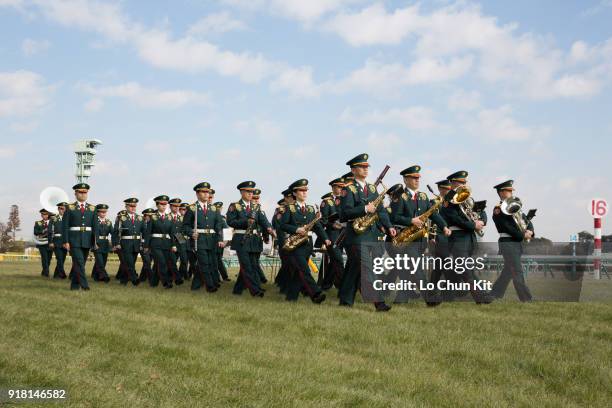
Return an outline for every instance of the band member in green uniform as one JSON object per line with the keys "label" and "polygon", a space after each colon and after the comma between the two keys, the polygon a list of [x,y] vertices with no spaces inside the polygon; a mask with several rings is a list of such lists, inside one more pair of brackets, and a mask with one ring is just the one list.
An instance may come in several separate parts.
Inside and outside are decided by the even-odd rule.
{"label": "band member in green uniform", "polygon": [[36,238],[37,242],[36,246],[40,253],[42,269],[41,275],[49,278],[49,267],[51,260],[52,252],[49,245],[49,233],[50,221],[49,222],[50,213],[46,209],[42,209],[39,211],[41,215],[41,220],[35,222],[34,229],[34,235]]}
{"label": "band member in green uniform", "polygon": [[141,241],[145,231],[145,224],[142,216],[136,213],[138,200],[137,198],[129,198],[124,201],[126,207],[126,211],[125,215],[120,216],[118,221],[114,227],[114,234],[119,244],[114,248],[121,251],[122,260],[125,267],[125,274],[122,274],[120,280],[121,284],[126,285],[129,280],[136,287],[140,282],[136,273],[135,266],[137,255],[141,251],[142,241]]}
{"label": "band member in green uniform", "polygon": [[361,233],[356,232],[353,225],[356,220],[367,214],[377,214],[383,228],[392,237],[396,235],[396,230],[391,224],[387,212],[382,205],[376,206],[372,203],[379,195],[374,184],[368,183],[366,179],[369,173],[368,155],[364,153],[357,156],[347,162],[355,178],[354,183],[343,188],[341,204],[341,221],[347,222],[345,244],[347,248],[348,260],[348,266],[345,271],[339,292],[340,306],[352,306],[354,302],[356,293],[363,278],[367,286],[361,285],[362,296],[373,301],[377,311],[385,312],[391,309],[384,301],[382,294],[372,289],[374,278],[371,269],[373,262],[373,247],[378,246],[377,228],[376,224],[371,225]]}
{"label": "band member in green uniform", "polygon": [[217,210],[217,207],[208,202],[208,196],[211,188],[209,182],[201,182],[192,188],[196,193],[197,201],[189,206],[185,215],[183,223],[183,230],[184,234],[191,237],[191,246],[197,262],[192,281],[191,290],[198,290],[204,285],[207,292],[216,292],[221,284],[212,276],[217,266],[216,252],[222,240],[223,226],[221,215]]}
{"label": "band member in green uniform", "polygon": [[[301,179],[294,182],[290,187],[294,192],[296,203],[288,205],[281,219],[280,228],[291,237],[297,234],[306,238],[302,243],[288,250],[289,274],[289,280],[286,292],[286,301],[297,301],[302,288],[314,303],[322,303],[326,297],[311,275],[309,266],[309,262],[313,249],[313,242],[311,236],[311,230],[315,232],[322,240],[327,247],[331,246],[331,242],[319,220],[314,207],[306,204],[308,192],[308,179]],[[312,224],[310,230],[306,227]]]}
{"label": "band member in green uniform", "polygon": [[177,251],[175,239],[172,234],[174,225],[170,215],[166,213],[169,197],[166,195],[160,195],[154,199],[157,207],[157,211],[151,215],[151,219],[146,228],[144,235],[145,239],[144,246],[145,251],[150,251],[155,262],[155,270],[152,275],[151,286],[156,287],[161,281],[164,288],[169,289],[173,287],[172,283],[173,279],[169,269],[172,259],[171,253]]}
{"label": "band member in green uniform", "polygon": [[67,254],[67,250],[63,246],[62,237],[63,227],[62,227],[64,215],[69,203],[63,202],[57,204],[58,214],[50,218],[49,237],[49,247],[54,253],[56,261],[53,277],[55,279],[65,279],[66,275],[64,265]]}
{"label": "band member in green uniform", "polygon": [[[153,271],[151,251],[144,251],[144,236],[142,240],[143,247],[140,254],[142,261],[142,265],[139,277],[140,282],[148,281],[150,285],[153,277]],[[143,209],[142,214],[145,225],[145,232],[151,220],[151,216],[157,211],[151,208],[148,208],[144,210]]]}
{"label": "band member in green uniform", "polygon": [[92,278],[96,281],[102,281],[108,283],[110,279],[106,270],[108,255],[111,249],[110,237],[113,229],[113,225],[111,221],[106,218],[109,206],[105,204],[97,204],[96,209],[97,214],[96,221],[97,234],[94,239],[95,241],[93,249],[95,262],[92,271]]}
{"label": "band member in green uniform", "polygon": [[[502,210],[502,203],[513,198],[514,188],[514,180],[508,180],[495,186],[501,202],[495,206],[493,213],[493,220],[499,234],[499,250],[504,259],[504,267],[500,275],[494,283],[492,288],[491,295],[499,299],[503,298],[510,280],[512,281],[518,297],[521,302],[528,302],[532,300],[532,295],[525,281],[521,260],[523,249],[523,243],[533,238],[534,234],[534,228],[532,222],[519,210],[515,214],[507,213]],[[521,202],[516,199],[515,202]]]}
{"label": "band member in green uniform", "polygon": [[89,287],[86,276],[86,263],[90,250],[93,246],[95,233],[97,234],[95,218],[95,206],[87,203],[87,199],[90,186],[85,183],[79,183],[72,187],[75,193],[76,201],[68,206],[62,225],[63,229],[63,242],[64,248],[71,254],[73,265],[73,269],[71,273],[71,290],[89,290]]}
{"label": "band member in green uniform", "polygon": [[257,257],[258,245],[253,239],[253,231],[260,227],[269,233],[274,235],[271,226],[266,218],[259,205],[255,205],[251,204],[253,192],[256,186],[255,181],[244,181],[237,186],[242,198],[238,201],[230,204],[227,213],[227,222],[230,227],[234,228],[231,245],[231,249],[235,250],[238,256],[240,267],[239,274],[233,289],[233,294],[240,295],[247,288],[252,296],[263,297],[264,291],[258,283]]}
{"label": "band member in green uniform", "polygon": [[[228,275],[226,267],[223,261],[223,256],[225,245],[225,241],[223,241],[223,237],[222,235],[218,237],[220,244],[216,252],[217,263],[217,267],[216,271],[220,278],[224,281],[231,281]],[[215,202],[213,205],[216,207],[219,214],[223,214],[223,202]],[[223,229],[229,228],[226,219],[225,215],[221,215],[222,219],[222,225]]]}

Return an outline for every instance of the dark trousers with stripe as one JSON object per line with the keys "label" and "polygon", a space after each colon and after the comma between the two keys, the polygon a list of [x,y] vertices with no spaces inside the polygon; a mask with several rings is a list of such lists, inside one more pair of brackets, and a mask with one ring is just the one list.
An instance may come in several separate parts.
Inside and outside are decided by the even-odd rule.
{"label": "dark trousers with stripe", "polygon": [[500,275],[494,283],[491,294],[498,298],[503,298],[510,281],[512,281],[518,297],[520,301],[528,301],[532,300],[532,296],[528,287],[525,281],[521,261],[522,248],[520,242],[499,242],[500,251],[504,259],[504,267]]}
{"label": "dark trousers with stripe", "polygon": [[139,252],[132,252],[131,250],[127,250],[121,249],[122,253],[122,258],[124,266],[124,273],[121,274],[120,281],[122,283],[126,283],[129,281],[135,282],[138,278],[136,271],[136,265],[135,267],[137,257]]}
{"label": "dark trousers with stripe", "polygon": [[223,250],[219,250],[216,252],[216,256],[217,270],[220,276],[223,280],[228,280],[229,278],[227,270],[225,265],[223,261]]}
{"label": "dark trousers with stripe", "polygon": [[172,260],[172,254],[170,250],[156,248],[158,249],[153,248],[150,250],[154,261],[154,270],[151,277],[150,284],[153,288],[159,285],[160,280],[164,286],[168,285],[172,283],[172,277],[168,267]]}
{"label": "dark trousers with stripe", "polygon": [[187,244],[178,244],[177,247],[178,251],[177,253],[180,263],[179,270],[179,274],[183,280],[184,280],[189,278],[188,273],[188,263]]}
{"label": "dark trousers with stripe", "polygon": [[204,285],[208,291],[218,287],[217,282],[214,277],[216,268],[215,249],[208,249],[198,248],[197,255],[197,264],[192,279],[191,290],[198,290]]}
{"label": "dark trousers with stripe", "polygon": [[[453,232],[453,236],[451,236],[449,241],[450,245],[450,251],[453,258],[466,258],[471,257],[474,251],[474,243],[464,237],[457,237],[455,232]],[[471,288],[470,292],[473,299],[477,304],[489,297],[487,292],[474,288],[474,283],[477,279],[472,268],[465,267],[465,271],[461,274],[458,270],[455,273],[459,282],[464,282],[469,283]]]}
{"label": "dark trousers with stripe", "polygon": [[65,268],[64,267],[65,261],[67,254],[67,250],[60,245],[55,245],[53,250],[56,260],[56,264],[53,277],[62,279],[66,278]]}
{"label": "dark trousers with stripe", "polygon": [[247,288],[252,295],[256,295],[261,292],[261,288],[258,282],[256,275],[259,271],[256,269],[257,257],[257,252],[249,252],[243,249],[236,250],[240,266],[240,269],[237,280],[233,288],[233,294],[241,294]]}
{"label": "dark trousers with stripe", "polygon": [[[384,300],[380,292],[373,290],[373,284],[374,278],[372,270],[373,260],[373,256],[378,256],[379,252],[380,244],[376,243],[372,244],[362,244],[350,245],[347,252],[348,258],[343,278],[340,286],[339,293],[340,302],[351,305],[354,303],[357,290],[361,289],[364,300],[372,302],[381,302]],[[365,282],[365,285],[361,285],[362,278]]]}
{"label": "dark trousers with stripe", "polygon": [[321,293],[321,289],[317,284],[311,274],[308,262],[310,257],[308,253],[304,253],[301,251],[293,252],[288,255],[289,267],[289,278],[287,283],[286,296],[286,300],[291,301],[297,300],[302,289],[311,299],[316,297]]}
{"label": "dark trousers with stripe", "polygon": [[72,258],[71,288],[72,289],[86,288],[89,287],[88,282],[86,276],[86,264],[87,258],[89,254],[90,248],[85,248],[75,247],[71,246],[70,250],[70,254]]}
{"label": "dark trousers with stripe", "polygon": [[107,261],[108,257],[108,253],[99,251],[94,251],[94,256],[95,262],[92,271],[92,277],[94,281],[108,281],[109,278],[106,269]]}
{"label": "dark trousers with stripe", "polygon": [[41,259],[41,264],[42,268],[41,275],[48,277],[49,275],[49,268],[51,261],[52,256],[52,252],[49,247],[49,245],[39,245],[38,248],[40,253]]}
{"label": "dark trousers with stripe", "polygon": [[288,254],[285,250],[281,249],[279,251],[280,263],[280,267],[275,279],[275,282],[279,288],[280,293],[286,293],[288,282],[288,267],[289,263],[288,258]]}

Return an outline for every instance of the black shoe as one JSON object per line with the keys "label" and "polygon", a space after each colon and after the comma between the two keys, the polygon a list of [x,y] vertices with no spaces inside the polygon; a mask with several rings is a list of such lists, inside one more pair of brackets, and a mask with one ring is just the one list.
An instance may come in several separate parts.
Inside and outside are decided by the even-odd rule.
{"label": "black shoe", "polygon": [[165,284],[164,287],[166,289],[172,289],[173,287],[173,286],[170,282],[169,284]]}
{"label": "black shoe", "polygon": [[350,307],[348,308],[352,307],[352,305],[346,302],[342,301],[340,301],[339,304],[339,306],[346,307]]}
{"label": "black shoe", "polygon": [[91,290],[90,289],[89,287],[83,287],[82,290],[87,291]]}
{"label": "black shoe", "polygon": [[495,297],[489,293],[483,293],[479,295],[478,296],[476,300],[476,304],[488,304],[492,303],[495,299]]}
{"label": "black shoe", "polygon": [[253,295],[254,297],[258,297],[262,298],[264,297],[264,293],[265,292],[261,291],[259,292],[258,292]]}
{"label": "black shoe", "polygon": [[388,305],[384,302],[375,302],[374,304],[377,312],[386,312],[390,310],[391,310],[391,306]]}
{"label": "black shoe", "polygon": [[223,277],[223,281],[230,282],[231,282],[231,279],[229,277],[225,277],[224,279]]}
{"label": "black shoe", "polygon": [[140,282],[137,278],[136,280],[133,280],[132,283],[133,286],[137,286],[141,283]]}
{"label": "black shoe", "polygon": [[314,297],[312,298],[312,302],[316,304],[320,304],[326,299],[326,295],[323,293],[319,293]]}
{"label": "black shoe", "polygon": [[179,286],[183,284],[185,282],[181,279],[177,279],[175,282],[176,285]]}
{"label": "black shoe", "polygon": [[206,290],[207,292],[212,293],[216,292],[218,289],[215,287],[207,287]]}
{"label": "black shoe", "polygon": [[127,281],[120,281],[120,284],[124,286],[127,286]]}
{"label": "black shoe", "polygon": [[105,283],[109,283],[110,282],[110,278],[109,277],[105,277],[104,280]]}
{"label": "black shoe", "polygon": [[268,281],[266,278],[262,278],[261,281],[261,282],[265,284],[269,282]]}
{"label": "black shoe", "polygon": [[441,303],[442,302],[429,301],[427,302],[426,303],[427,307],[436,307],[440,305]]}

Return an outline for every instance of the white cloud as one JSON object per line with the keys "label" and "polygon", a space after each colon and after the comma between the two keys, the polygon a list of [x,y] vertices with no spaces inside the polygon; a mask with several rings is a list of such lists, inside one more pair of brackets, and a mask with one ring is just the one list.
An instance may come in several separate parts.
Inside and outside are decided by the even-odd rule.
{"label": "white cloud", "polygon": [[398,44],[409,34],[415,31],[420,21],[418,6],[412,6],[402,9],[396,9],[394,12],[388,13],[382,4],[378,3],[363,9],[356,13],[339,13],[324,25],[325,30],[334,32],[341,36],[343,39],[353,46],[358,46],[384,44]]}
{"label": "white cloud", "polygon": [[480,101],[481,97],[479,91],[469,91],[459,90],[449,96],[448,101],[448,106],[450,110],[455,111],[469,111],[477,109],[480,107]]}
{"label": "white cloud", "polygon": [[351,72],[347,77],[329,86],[333,90],[337,92],[345,92],[356,90],[373,93],[398,92],[398,86],[416,85],[448,81],[464,75],[470,68],[472,64],[471,56],[453,58],[447,61],[439,59],[424,58],[407,67],[399,63],[388,64],[372,59],[368,59],[364,66]]}
{"label": "white cloud", "polygon": [[[612,82],[611,74],[612,66],[611,40],[599,46],[591,47],[579,41],[568,51],[559,50],[548,37],[527,33],[519,34],[517,24],[501,25],[495,17],[484,15],[478,6],[460,2],[426,13],[420,11],[418,6],[413,5],[388,11],[380,3],[352,13],[340,13],[325,24],[325,29],[336,33],[349,44],[354,46],[398,44],[411,36],[415,38],[414,61],[411,74],[415,82],[425,83],[435,80],[451,80],[472,72],[480,79],[492,84],[505,86],[501,90],[508,94],[535,99],[590,96],[599,93],[603,87],[603,82]],[[399,76],[403,68],[397,64],[378,66],[373,68],[382,68]],[[439,73],[434,62],[456,59],[454,69],[446,63]],[[591,58],[591,65],[574,72],[576,61],[586,62]],[[361,69],[354,74],[364,74]]]}
{"label": "white cloud", "polygon": [[276,79],[271,82],[271,88],[276,91],[283,90],[296,97],[318,97],[321,91],[321,86],[317,85],[313,79],[312,74],[312,69],[309,67],[304,67],[302,68],[288,68],[282,71]]}
{"label": "white cloud", "polygon": [[412,130],[429,130],[441,127],[434,119],[432,110],[428,108],[420,106],[415,106],[402,109],[397,108],[386,111],[381,111],[377,110],[355,114],[350,108],[346,108],[340,116],[340,120],[344,122],[360,124],[393,125],[399,125]]}
{"label": "white cloud", "polygon": [[130,82],[113,86],[97,87],[87,84],[79,84],[77,87],[89,95],[93,96],[94,100],[88,102],[89,108],[95,110],[100,104],[94,99],[111,98],[121,98],[127,100],[140,107],[166,109],[176,109],[190,104],[201,105],[205,105],[209,103],[209,95],[205,93],[200,93],[188,90],[160,90],[153,88],[147,88],[136,82]]}
{"label": "white cloud", "polygon": [[38,127],[38,122],[34,121],[31,121],[27,122],[20,122],[12,123],[10,126],[11,131],[15,132],[16,133],[30,133],[37,129]]}
{"label": "white cloud", "polygon": [[104,102],[102,99],[98,98],[95,98],[91,99],[85,103],[84,108],[87,112],[96,112],[100,111],[103,107],[104,106]]}
{"label": "white cloud", "polygon": [[245,83],[258,83],[266,79],[282,78],[287,71],[304,69],[301,67],[294,68],[283,62],[269,60],[260,54],[255,54],[248,52],[235,52],[224,50],[207,41],[188,36],[176,39],[166,29],[151,29],[131,20],[128,16],[124,15],[119,5],[98,2],[93,0],[32,0],[46,17],[67,27],[74,27],[101,34],[106,40],[134,47],[141,58],[154,67],[191,73],[199,73],[213,71],[223,76],[237,77]]}
{"label": "white cloud", "polygon": [[224,4],[249,10],[266,10],[273,14],[300,21],[304,23],[309,23],[321,18],[325,15],[348,5],[362,2],[365,0],[267,0],[223,0]]}
{"label": "white cloud", "polygon": [[240,134],[256,136],[263,141],[271,143],[272,142],[276,142],[282,140],[282,130],[279,124],[273,121],[265,119],[256,118],[251,120],[244,120],[238,121],[233,124],[234,130]]}
{"label": "white cloud", "polygon": [[8,146],[0,146],[0,158],[11,158],[15,156],[17,151],[14,147]]}
{"label": "white cloud", "polygon": [[206,35],[213,33],[223,33],[233,31],[238,31],[245,30],[247,27],[245,23],[232,17],[227,11],[209,14],[190,26],[187,33],[192,36]]}
{"label": "white cloud", "polygon": [[369,150],[376,153],[385,155],[390,154],[395,151],[400,144],[402,139],[394,133],[387,133],[371,132],[366,139],[366,143]]}
{"label": "white cloud", "polygon": [[23,6],[24,2],[23,0],[0,0],[0,7],[11,7],[18,8],[22,6]]}
{"label": "white cloud", "polygon": [[509,106],[503,106],[496,109],[484,109],[478,112],[476,122],[467,126],[476,136],[486,139],[492,139],[498,141],[523,141],[531,138],[534,134],[533,130],[522,126],[511,116],[512,110]]}
{"label": "white cloud", "polygon": [[28,56],[33,56],[44,52],[48,50],[51,44],[48,40],[34,40],[29,38],[22,41],[22,51],[24,55]]}
{"label": "white cloud", "polygon": [[44,84],[44,79],[38,74],[28,71],[16,71],[12,72],[0,72],[0,117],[17,116],[27,116],[37,112],[44,108],[48,103],[49,97],[52,87]]}

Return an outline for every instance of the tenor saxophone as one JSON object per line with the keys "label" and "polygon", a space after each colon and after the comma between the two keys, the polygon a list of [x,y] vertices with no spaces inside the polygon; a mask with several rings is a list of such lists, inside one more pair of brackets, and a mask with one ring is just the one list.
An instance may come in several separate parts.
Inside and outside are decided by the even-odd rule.
{"label": "tenor saxophone", "polygon": [[414,225],[411,225],[405,228],[392,239],[393,245],[398,246],[402,244],[412,242],[427,236],[428,231],[428,227],[426,224],[426,222],[434,212],[438,210],[441,205],[443,201],[440,197],[435,199],[435,203],[425,212],[418,217],[423,223],[423,226],[419,228]]}
{"label": "tenor saxophone", "polygon": [[[379,217],[378,212],[373,213],[369,213],[360,217],[355,219],[352,225],[353,229],[357,234],[361,234],[368,230],[372,226],[378,221]],[[377,210],[382,203],[389,188],[384,187],[384,189],[376,199],[371,202]]]}

